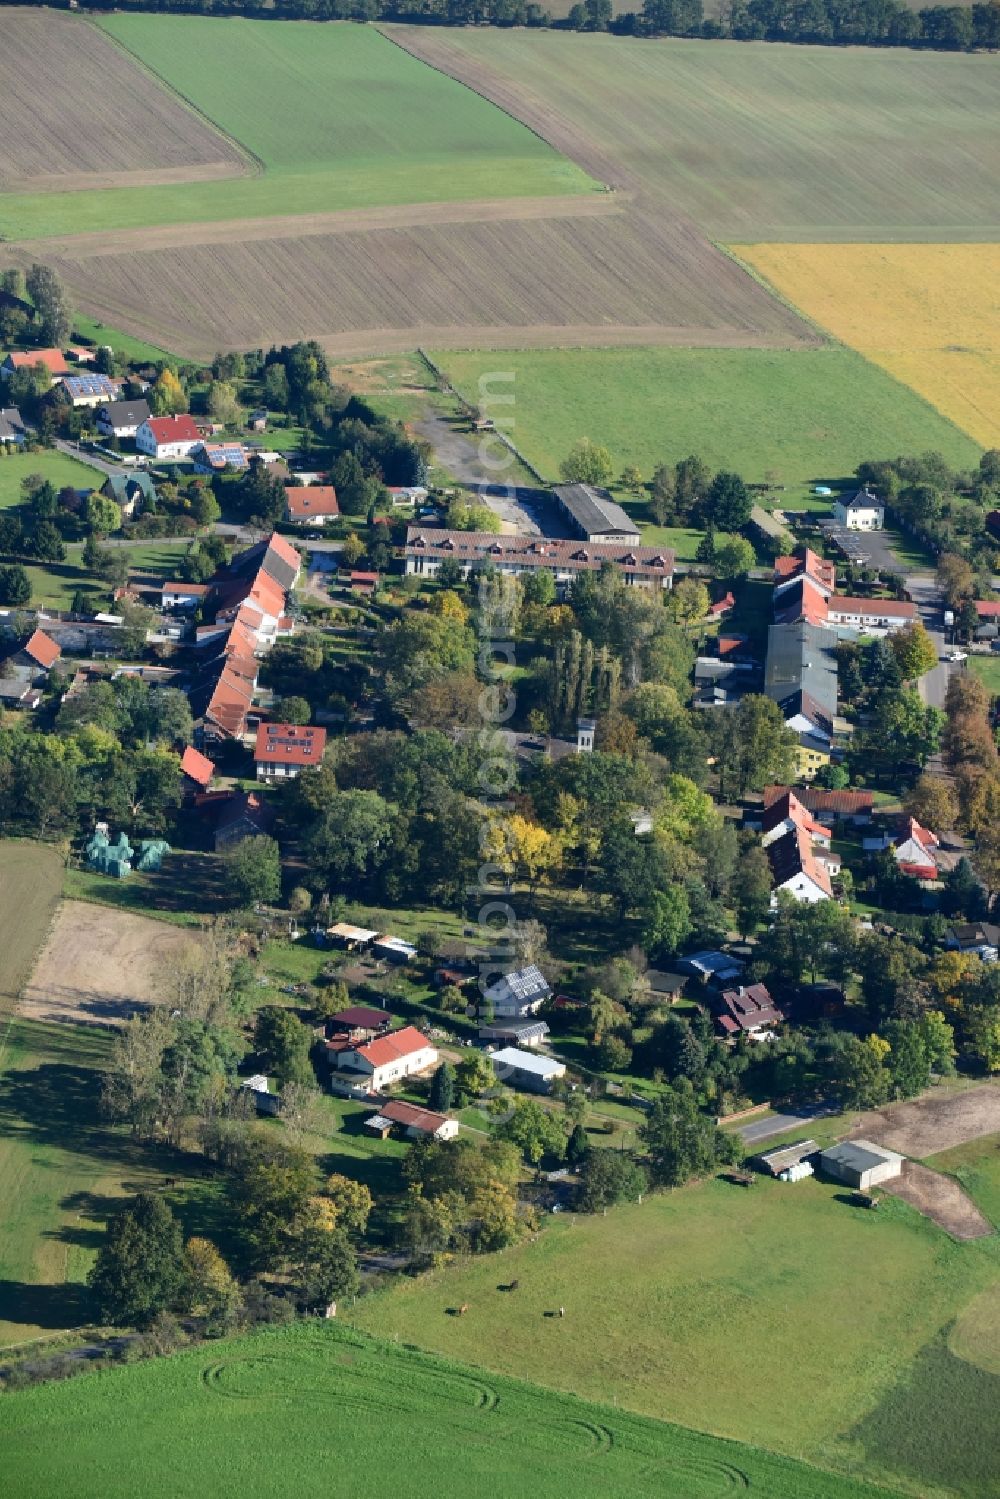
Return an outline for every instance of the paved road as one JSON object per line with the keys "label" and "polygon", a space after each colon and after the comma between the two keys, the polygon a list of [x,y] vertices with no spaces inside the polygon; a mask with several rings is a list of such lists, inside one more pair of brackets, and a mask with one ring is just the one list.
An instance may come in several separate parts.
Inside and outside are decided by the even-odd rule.
{"label": "paved road", "polygon": [[797,1113],[778,1113],[760,1120],[750,1122],[738,1128],[736,1132],[745,1144],[750,1146],[767,1139],[797,1129],[807,1129],[814,1120],[830,1113],[829,1107],[821,1105],[812,1109]]}
{"label": "paved road", "polygon": [[926,705],[943,709],[951,670],[960,669],[957,665],[939,659],[948,648],[943,628],[943,599],[933,574],[913,574],[905,579],[907,591],[917,606],[920,617],[932,639],[939,658],[937,666],[920,679],[918,685],[921,698]]}

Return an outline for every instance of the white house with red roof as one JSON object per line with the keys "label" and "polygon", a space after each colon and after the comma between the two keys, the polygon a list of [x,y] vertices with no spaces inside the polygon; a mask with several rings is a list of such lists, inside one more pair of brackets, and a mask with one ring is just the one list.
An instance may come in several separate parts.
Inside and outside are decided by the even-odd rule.
{"label": "white house with red roof", "polygon": [[135,434],[135,443],[137,451],[160,461],[166,461],[186,458],[203,440],[192,415],[186,414],[159,417],[150,417],[139,425]]}
{"label": "white house with red roof", "polygon": [[326,742],[326,730],[318,727],[277,723],[261,723],[257,730],[254,752],[257,780],[267,781],[294,779],[300,775],[303,769],[314,768],[321,764]]}
{"label": "white house with red roof", "polygon": [[407,1026],[360,1045],[349,1044],[336,1052],[328,1049],[335,1074],[341,1082],[363,1083],[369,1092],[378,1092],[411,1076],[426,1072],[438,1064],[439,1053],[426,1036],[413,1026]]}
{"label": "white house with red roof", "polygon": [[327,485],[285,486],[287,520],[292,524],[304,526],[322,526],[338,518],[340,513],[335,487]]}
{"label": "white house with red roof", "polygon": [[766,850],[770,864],[774,888],[772,894],[772,906],[776,906],[778,896],[783,890],[798,902],[816,903],[833,897],[830,873],[814,849],[810,835],[803,827],[795,825],[770,844]]}
{"label": "white house with red roof", "polygon": [[893,846],[894,856],[902,872],[915,878],[932,880],[938,878],[938,866],[933,852],[939,845],[939,840],[935,834],[922,826],[912,817],[904,818],[902,829]]}

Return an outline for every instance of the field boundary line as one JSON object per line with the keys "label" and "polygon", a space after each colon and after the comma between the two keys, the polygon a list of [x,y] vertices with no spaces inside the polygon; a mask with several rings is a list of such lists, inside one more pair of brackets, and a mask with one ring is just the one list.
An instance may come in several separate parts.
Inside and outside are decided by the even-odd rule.
{"label": "field boundary line", "polygon": [[266,175],[266,163],[242,142],[221,127],[216,121],[147,63],[143,58],[101,25],[99,17],[88,15],[83,18],[88,25],[94,26],[109,43],[127,56],[151,79],[166,92],[176,98],[192,113],[210,127],[215,134],[229,143],[251,169],[245,172],[232,172],[231,177],[245,176],[250,177]]}
{"label": "field boundary line", "polygon": [[[559,156],[564,158],[580,169],[606,193],[613,193],[618,190],[611,184],[594,175],[591,168],[575,158],[567,149],[557,145],[544,134],[540,128],[514,112],[513,108],[498,101],[440,63],[433,62],[419,52],[408,47],[403,40],[386,29],[385,23],[374,23],[374,29],[388,41],[412,58],[428,68],[471,92],[533,135],[538,140]],[[574,134],[571,122],[559,117],[569,135]],[[594,154],[600,154],[598,148],[593,146]],[[498,75],[497,82],[502,85],[503,79]]]}
{"label": "field boundary line", "polygon": [[733,246],[720,241],[712,240],[714,247],[784,307],[793,313],[815,332],[823,347],[846,347],[814,318],[796,305],[792,300],[769,281],[767,277],[751,264],[742,259]]}

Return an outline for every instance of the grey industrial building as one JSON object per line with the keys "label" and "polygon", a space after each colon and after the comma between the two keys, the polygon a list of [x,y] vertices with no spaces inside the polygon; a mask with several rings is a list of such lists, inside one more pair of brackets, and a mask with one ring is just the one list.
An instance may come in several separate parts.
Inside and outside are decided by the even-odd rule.
{"label": "grey industrial building", "polygon": [[639,528],[606,489],[578,483],[556,487],[553,491],[556,501],[575,534],[592,543],[637,543],[640,539]]}

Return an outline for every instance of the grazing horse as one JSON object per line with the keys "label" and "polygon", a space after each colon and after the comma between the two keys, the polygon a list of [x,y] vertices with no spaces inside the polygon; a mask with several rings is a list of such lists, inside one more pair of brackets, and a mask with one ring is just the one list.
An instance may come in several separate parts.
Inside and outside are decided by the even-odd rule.
{"label": "grazing horse", "polygon": [[507,1288],[510,1293],[517,1290],[519,1286],[519,1281],[515,1279],[509,1283]]}
{"label": "grazing horse", "polygon": [[464,1315],[468,1311],[469,1307],[469,1303],[463,1303],[458,1309],[458,1315]]}

